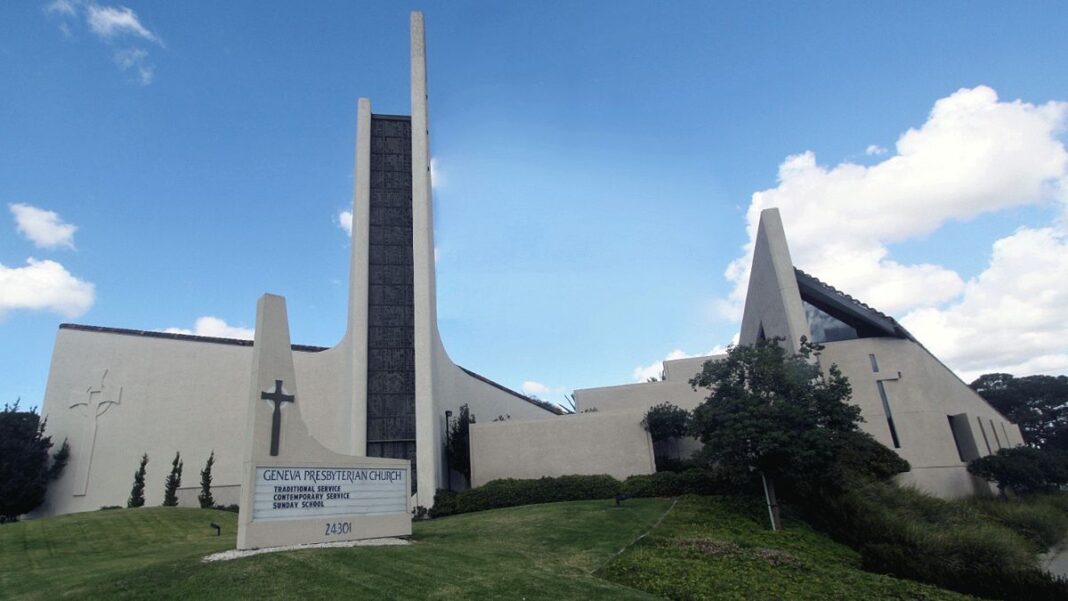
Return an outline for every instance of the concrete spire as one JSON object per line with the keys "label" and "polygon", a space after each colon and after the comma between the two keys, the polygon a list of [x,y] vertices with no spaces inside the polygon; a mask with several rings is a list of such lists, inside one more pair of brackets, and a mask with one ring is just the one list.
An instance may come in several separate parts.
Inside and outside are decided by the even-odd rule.
{"label": "concrete spire", "polygon": [[414,307],[414,338],[416,397],[416,444],[418,489],[421,505],[430,506],[436,485],[436,475],[439,468],[435,459],[439,439],[434,394],[435,361],[440,344],[437,333],[432,194],[430,168],[426,52],[424,21],[422,12],[413,11],[410,16],[411,64],[411,111]]}
{"label": "concrete spire", "polygon": [[762,334],[765,338],[784,337],[786,348],[794,352],[798,351],[801,335],[811,340],[811,335],[805,314],[780,214],[776,207],[761,211],[739,341],[743,345],[755,343]]}

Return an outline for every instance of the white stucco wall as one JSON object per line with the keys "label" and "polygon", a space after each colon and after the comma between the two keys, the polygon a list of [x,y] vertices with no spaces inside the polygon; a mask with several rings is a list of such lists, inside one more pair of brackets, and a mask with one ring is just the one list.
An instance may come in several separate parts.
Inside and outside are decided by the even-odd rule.
{"label": "white stucco wall", "polygon": [[[181,452],[185,464],[183,482],[186,488],[199,483],[199,472],[211,451],[215,450],[214,486],[239,487],[246,422],[245,414],[252,354],[252,346],[210,342],[184,337],[166,337],[62,328],[58,332],[41,414],[48,418],[47,431],[57,443],[68,439],[72,453],[70,463],[58,480],[50,486],[46,502],[34,515],[46,515],[95,510],[108,505],[125,505],[142,452],[149,454],[145,494],[148,506],[162,503],[163,484],[175,452]],[[339,453],[348,453],[352,410],[337,400],[348,385],[340,366],[349,350],[343,346],[319,352],[293,352],[301,412],[310,434],[325,447]],[[440,378],[441,407],[430,424],[438,441],[431,466],[441,462],[440,442],[444,428],[444,409],[449,408],[458,416],[459,405],[467,403],[480,419],[490,420],[499,415],[511,415],[514,420],[552,417],[548,411],[470,376],[450,362],[443,365],[448,376]],[[88,454],[89,419],[85,406],[70,407],[86,400],[88,388],[99,388],[106,369],[105,392],[117,395],[121,386],[121,403],[107,406],[99,417],[86,494],[75,496]],[[445,477],[442,468],[436,467],[428,471],[437,475],[436,487]]]}
{"label": "white stucco wall", "polygon": [[[974,480],[966,471],[966,464],[960,460],[948,419],[948,415],[967,414],[975,436],[980,457],[989,453],[976,420],[981,420],[992,451],[1022,444],[1022,437],[1018,427],[1005,418],[920,345],[908,340],[889,338],[869,338],[827,343],[821,357],[821,365],[827,368],[834,362],[848,378],[853,390],[853,402],[860,407],[865,421],[861,427],[890,449],[894,446],[876,380],[882,378],[900,444],[896,452],[911,463],[912,471],[899,477],[900,483],[911,484],[942,497],[959,497],[989,491],[987,483]],[[870,354],[875,356],[879,369],[878,373],[873,372]],[[991,433],[991,422],[998,435]]]}
{"label": "white stucco wall", "polygon": [[599,412],[630,411],[638,411],[643,413],[653,406],[666,402],[690,410],[700,404],[708,394],[704,389],[694,390],[687,382],[659,381],[657,382],[642,383],[574,390],[574,398],[578,411],[595,410]]}
{"label": "white stucco wall", "polygon": [[637,474],[649,474],[655,471],[652,442],[648,434],[640,424],[643,414],[639,412],[615,412],[579,414],[539,420],[478,423],[471,426],[471,453],[472,485],[478,486],[495,479],[506,478],[530,479],[548,476],[607,474],[620,479]]}
{"label": "white stucco wall", "polygon": [[[146,505],[162,503],[163,484],[176,450],[181,452],[185,463],[184,484],[199,480],[199,472],[212,449],[216,454],[214,481],[221,486],[240,484],[251,354],[250,347],[67,329],[59,329],[41,413],[48,418],[47,431],[57,442],[67,439],[71,446],[71,461],[59,479],[50,486],[45,504],[36,513],[45,515],[98,509],[106,505],[125,505],[141,455],[149,453],[145,491]],[[86,494],[75,496],[77,484],[89,458],[89,419],[85,407],[70,408],[72,404],[86,400],[88,387],[99,387],[104,370],[107,393],[117,395],[121,386],[121,403],[109,406],[99,417]]]}

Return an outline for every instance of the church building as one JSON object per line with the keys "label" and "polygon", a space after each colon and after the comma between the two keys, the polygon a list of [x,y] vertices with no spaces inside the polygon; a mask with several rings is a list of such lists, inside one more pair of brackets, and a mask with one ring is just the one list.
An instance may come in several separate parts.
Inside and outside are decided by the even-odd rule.
{"label": "church building", "polygon": [[[451,362],[437,328],[425,41],[422,14],[411,14],[411,115],[374,114],[369,99],[358,100],[349,299],[346,328],[333,348],[292,345],[293,365],[301,394],[297,401],[309,435],[329,451],[346,455],[410,459],[414,472],[411,507],[431,507],[434,493],[454,481],[445,464],[446,415],[456,416],[464,404],[478,416],[509,415],[508,421],[474,424],[471,429],[471,486],[504,477],[524,478],[570,474],[609,474],[621,478],[655,471],[653,443],[639,422],[649,407],[667,401],[691,409],[704,399],[687,382],[711,356],[665,362],[663,381],[575,391],[580,414],[566,415],[556,406],[529,398]],[[180,505],[196,505],[196,471],[214,451],[214,497],[222,505],[239,502],[253,342],[63,323],[57,335],[42,411],[52,439],[69,441],[72,459],[36,515],[55,515],[125,504],[140,457],[149,454],[148,481],[162,482],[177,451],[186,464],[186,486],[179,491]],[[742,345],[764,337],[782,337],[795,349],[802,335],[825,345],[821,362],[837,364],[849,379],[866,421],[862,427],[913,465],[902,481],[949,498],[985,490],[965,470],[966,461],[1023,442],[1018,428],[978,396],[893,319],[794,268],[777,210],[762,213],[740,339]],[[161,486],[145,490],[148,506],[162,502]],[[278,406],[284,415],[292,402]]]}

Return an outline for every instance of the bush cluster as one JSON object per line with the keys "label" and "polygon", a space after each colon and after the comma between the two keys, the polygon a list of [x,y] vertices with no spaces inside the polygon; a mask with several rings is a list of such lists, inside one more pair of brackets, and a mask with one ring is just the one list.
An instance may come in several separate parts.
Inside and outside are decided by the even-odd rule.
{"label": "bush cluster", "polygon": [[996,483],[1003,495],[1007,489],[1019,494],[1025,495],[1056,491],[1061,485],[1068,484],[1068,452],[1058,450],[1040,449],[1025,446],[998,450],[996,454],[990,455],[973,460],[968,466],[968,471],[977,476]]}
{"label": "bush cluster", "polygon": [[994,501],[945,501],[912,489],[881,483],[868,483],[842,495],[824,498],[806,513],[824,529],[860,551],[863,567],[867,570],[929,583],[959,592],[1000,599],[1068,599],[1068,581],[1053,578],[1035,566],[1035,553],[1064,537],[1065,517],[1049,505],[1040,503],[1009,503]]}
{"label": "bush cluster", "polygon": [[690,470],[682,473],[666,472],[630,477],[622,482],[608,475],[574,475],[525,480],[517,479],[501,479],[458,493],[442,490],[437,491],[434,505],[428,513],[433,518],[498,508],[563,501],[609,499],[619,495],[638,497],[674,496],[685,494],[696,494],[700,495],[721,494],[729,490],[730,483],[716,472],[701,470]]}

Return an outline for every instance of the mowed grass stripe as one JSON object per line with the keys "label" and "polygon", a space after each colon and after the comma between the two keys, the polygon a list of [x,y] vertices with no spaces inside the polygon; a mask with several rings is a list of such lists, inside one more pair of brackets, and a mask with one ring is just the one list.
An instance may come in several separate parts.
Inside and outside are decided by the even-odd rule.
{"label": "mowed grass stripe", "polygon": [[[0,596],[15,599],[85,598],[90,599],[276,599],[339,596],[348,599],[504,599],[651,599],[650,595],[586,574],[652,525],[671,502],[665,499],[631,500],[620,510],[609,500],[517,507],[415,523],[412,546],[397,547],[303,550],[208,564],[199,561],[206,554],[234,547],[235,514],[199,509],[153,508],[96,512],[0,526],[0,560],[7,566],[27,566],[23,569],[5,570],[0,578]],[[223,525],[224,537],[215,537],[208,525],[212,520]]]}

